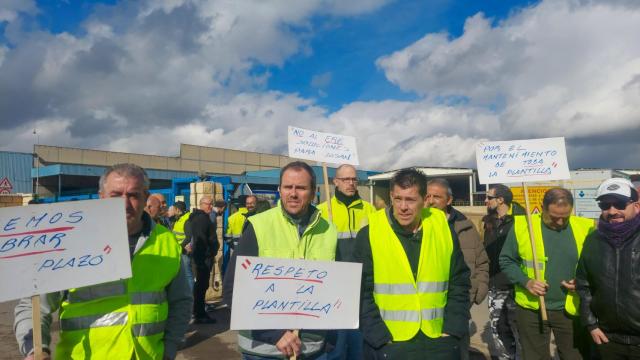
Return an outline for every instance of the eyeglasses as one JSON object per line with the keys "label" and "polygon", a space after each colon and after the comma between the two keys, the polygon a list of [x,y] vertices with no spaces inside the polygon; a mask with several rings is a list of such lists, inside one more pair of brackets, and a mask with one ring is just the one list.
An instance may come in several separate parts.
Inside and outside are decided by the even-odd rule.
{"label": "eyeglasses", "polygon": [[601,210],[606,211],[604,210],[609,210],[612,206],[616,209],[619,210],[623,210],[633,201],[624,202],[626,201],[616,201],[612,202],[598,202],[598,205]]}
{"label": "eyeglasses", "polygon": [[488,200],[492,200],[498,198],[497,196],[486,195],[486,199]]}
{"label": "eyeglasses", "polygon": [[356,183],[358,182],[358,178],[352,177],[346,177],[344,178],[335,178],[338,180],[345,182],[351,182]]}

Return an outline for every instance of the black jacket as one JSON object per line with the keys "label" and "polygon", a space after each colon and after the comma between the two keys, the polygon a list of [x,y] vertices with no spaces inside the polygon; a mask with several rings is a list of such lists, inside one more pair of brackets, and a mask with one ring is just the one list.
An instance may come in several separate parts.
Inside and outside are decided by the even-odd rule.
{"label": "black jacket", "polygon": [[192,255],[195,265],[198,267],[210,266],[219,249],[219,244],[217,238],[215,225],[211,222],[208,214],[199,209],[194,209],[185,226],[185,233],[186,237],[192,239],[193,250]]}
{"label": "black jacket", "polygon": [[640,231],[633,235],[633,239],[626,242],[622,248],[616,249],[603,238],[598,231],[594,231],[586,238],[576,273],[577,290],[581,298],[580,313],[582,323],[591,330],[598,327],[603,331],[610,340],[620,343],[640,345]]}
{"label": "black jacket", "polygon": [[[354,255],[356,261],[362,263],[362,282],[360,316],[360,329],[363,335],[366,345],[376,349],[380,348],[392,340],[391,334],[381,317],[379,309],[373,297],[374,281],[372,252],[369,237],[369,226],[365,226],[358,233],[356,239],[356,247]],[[446,305],[444,311],[444,317],[443,332],[454,336],[459,339],[468,334],[468,324],[470,316],[469,307],[470,272],[464,261],[456,234],[452,231],[454,247],[451,262],[450,278]],[[412,265],[412,270],[416,271],[419,255],[414,253],[407,258]],[[392,222],[392,227],[399,238],[407,238],[411,235],[401,233],[402,230],[397,228],[396,224]],[[422,237],[420,230],[415,236],[416,240]],[[415,249],[419,249],[419,244],[415,244]]]}
{"label": "black jacket", "polygon": [[484,216],[482,220],[484,228],[484,244],[489,260],[490,266],[489,270],[490,280],[490,287],[502,290],[508,290],[512,288],[512,284],[507,277],[501,270],[499,264],[499,257],[503,246],[506,240],[507,235],[513,226],[514,221],[513,216],[518,215],[525,215],[525,209],[516,202],[512,202],[512,215],[507,214],[503,218],[498,219],[497,214],[492,214]]}

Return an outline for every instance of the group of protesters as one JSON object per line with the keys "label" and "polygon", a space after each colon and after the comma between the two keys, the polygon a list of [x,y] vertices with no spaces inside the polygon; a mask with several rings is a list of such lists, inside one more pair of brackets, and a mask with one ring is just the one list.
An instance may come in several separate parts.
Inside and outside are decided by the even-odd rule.
{"label": "group of protesters", "polygon": [[[465,359],[469,357],[471,306],[487,302],[492,345],[499,359],[549,359],[551,332],[560,359],[640,359],[640,205],[637,188],[628,179],[614,178],[603,181],[597,190],[596,199],[602,213],[597,221],[573,215],[574,200],[570,191],[554,187],[544,194],[541,214],[529,214],[514,200],[510,188],[501,184],[490,185],[486,193],[486,211],[480,233],[471,220],[452,206],[454,195],[446,179],[430,179],[414,167],[396,171],[390,181],[390,205],[378,210],[359,196],[357,169],[350,165],[339,166],[333,179],[334,195],[327,201],[315,206],[317,177],[308,163],[295,161],[281,168],[279,183],[280,200],[274,208],[256,206],[258,198],[249,196],[245,207],[228,219],[227,241],[234,251],[227,269],[234,270],[237,255],[362,263],[359,330],[244,330],[238,332],[238,348],[245,360],[297,357],[303,359]],[[59,311],[61,332],[55,355],[61,359],[174,359],[190,322],[212,323],[203,302],[214,255],[218,252],[214,221],[227,204],[203,196],[195,210],[188,212],[184,203],[176,202],[170,213],[165,213],[166,201],[158,195],[149,196],[149,179],[143,169],[130,163],[109,167],[99,180],[100,198],[119,197],[125,199],[132,277],[124,280],[42,295],[43,351],[50,353],[52,313]],[[25,298],[16,305],[14,330],[24,358],[34,358],[31,302]],[[234,271],[226,271],[223,283],[223,303],[232,306]]]}

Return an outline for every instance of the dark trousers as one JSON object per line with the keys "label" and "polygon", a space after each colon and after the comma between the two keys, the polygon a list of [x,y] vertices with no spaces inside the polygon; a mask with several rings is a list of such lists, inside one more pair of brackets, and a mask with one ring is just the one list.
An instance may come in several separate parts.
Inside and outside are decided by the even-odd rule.
{"label": "dark trousers", "polygon": [[211,267],[204,265],[199,265],[195,267],[196,271],[196,281],[193,290],[193,296],[194,300],[193,305],[193,316],[196,318],[205,318],[208,316],[205,310],[205,298],[206,292],[209,287],[209,283],[211,270]]}
{"label": "dark trousers", "polygon": [[460,360],[459,338],[451,336],[436,338],[429,338],[420,331],[416,336],[410,340],[406,341],[389,343],[378,349],[373,349],[365,343],[364,350],[364,359],[369,360],[421,360],[425,359],[434,360]]}
{"label": "dark trousers", "polygon": [[615,342],[611,341],[608,343],[600,345],[596,345],[602,359],[603,360],[640,360],[640,345],[628,345]]}
{"label": "dark trousers", "polygon": [[526,309],[517,305],[516,312],[516,321],[519,334],[523,360],[548,360],[550,357],[550,336],[552,331],[553,333],[560,359],[567,360],[572,360],[589,359],[588,349],[590,344],[586,341],[586,331],[579,326],[579,319],[570,317],[563,311],[557,311],[547,310],[548,321],[543,324],[539,311]]}

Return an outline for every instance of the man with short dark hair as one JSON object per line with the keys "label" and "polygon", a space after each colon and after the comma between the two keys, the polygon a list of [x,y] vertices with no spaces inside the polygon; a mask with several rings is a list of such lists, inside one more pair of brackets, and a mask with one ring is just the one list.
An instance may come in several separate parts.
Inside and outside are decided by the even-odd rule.
{"label": "man with short dark hair", "polygon": [[[430,180],[427,184],[427,205],[443,211],[447,217],[448,223],[455,232],[458,238],[465,262],[470,270],[470,279],[471,283],[470,294],[470,305],[474,304],[481,304],[487,295],[489,280],[489,260],[482,241],[478,232],[471,221],[463,214],[452,206],[453,196],[452,190],[447,180],[443,178],[437,178]],[[469,358],[469,353],[470,337],[468,336],[461,340],[461,356],[464,360]]]}
{"label": "man with short dark hair", "polygon": [[497,357],[501,360],[517,360],[518,342],[517,330],[515,324],[515,305],[512,285],[504,273],[499,268],[499,256],[507,236],[513,225],[513,215],[524,214],[524,210],[513,201],[513,195],[510,188],[502,184],[492,184],[487,191],[485,201],[488,213],[483,217],[484,235],[484,244],[490,263],[489,273],[490,277],[488,293],[489,323],[493,342]]}
{"label": "man with short dark hair", "polygon": [[[188,325],[192,299],[180,255],[180,248],[170,231],[154,223],[144,209],[148,195],[149,180],[144,170],[135,164],[118,164],[108,168],[99,180],[99,198],[121,198],[125,204],[127,228],[132,268],[132,278],[41,295],[43,343],[45,353],[49,353],[50,331],[53,313],[59,310],[60,322],[60,340],[56,349],[56,359],[173,359]],[[33,359],[32,312],[30,298],[20,300],[15,309],[14,329],[21,353],[29,359]]]}
{"label": "man with short dark hair", "polygon": [[[336,261],[352,261],[356,235],[361,228],[367,224],[368,216],[376,210],[370,203],[362,199],[357,191],[358,179],[356,167],[348,164],[343,164],[337,168],[333,182],[335,186],[334,196],[330,198],[332,216],[331,220],[338,230],[338,245],[336,257]],[[330,355],[330,359],[340,359],[344,358],[348,360],[362,358],[362,335],[358,329],[350,329],[348,330],[339,330],[336,348]],[[324,218],[329,220],[329,203],[325,201],[317,206]]]}
{"label": "man with short dark hair", "polygon": [[360,317],[360,328],[364,337],[364,359],[460,359],[459,340],[468,334],[469,310],[469,270],[466,265],[456,236],[449,227],[445,213],[436,208],[425,207],[426,197],[426,175],[412,168],[398,171],[391,180],[391,207],[379,210],[369,216],[369,224],[358,231],[354,259],[363,264]]}
{"label": "man with short dark hair", "polygon": [[[279,190],[281,199],[276,207],[247,218],[247,223],[228,269],[235,269],[237,255],[269,257],[273,258],[318,260],[331,261],[335,259],[337,240],[337,232],[334,225],[326,221],[312,204],[316,189],[316,178],[312,168],[304,162],[296,161],[284,166],[280,173],[280,181]],[[262,330],[238,331],[238,345],[244,359],[271,359],[301,355],[305,359],[324,358],[332,346],[327,346],[327,331],[300,330],[298,336],[292,330]],[[234,277],[234,271],[227,271],[225,276],[224,299],[231,306]]]}
{"label": "man with short dark hair", "polygon": [[604,181],[599,187],[596,193],[598,204],[602,211],[598,224],[598,230],[594,232],[586,239],[576,274],[578,292],[581,298],[580,313],[582,323],[590,332],[592,338],[604,360],[617,360],[640,359],[640,204],[638,200],[638,192],[627,179],[613,178]]}
{"label": "man with short dark hair", "polygon": [[[516,216],[513,227],[509,233],[499,258],[501,268],[515,287],[516,322],[524,360],[536,360],[549,359],[550,335],[552,331],[560,359],[576,359],[588,358],[589,347],[586,336],[578,321],[578,297],[575,291],[575,269],[586,237],[595,227],[592,219],[573,216],[573,197],[570,191],[562,188],[552,188],[543,195],[542,214],[531,214],[531,225],[534,234],[536,255],[538,264],[539,278],[535,276],[533,252],[526,216]],[[541,321],[539,296],[544,296],[548,318],[546,322]]]}

